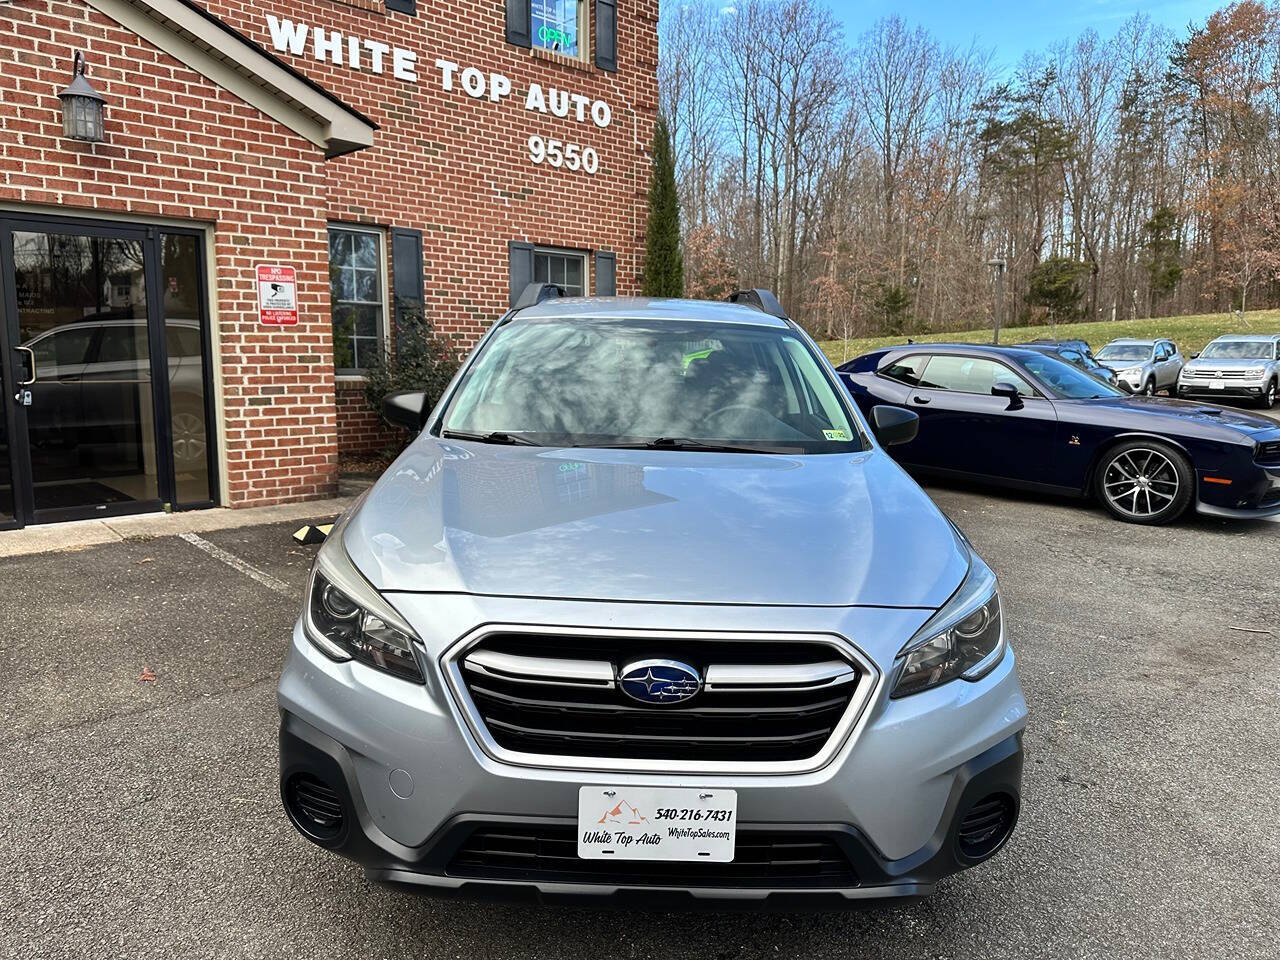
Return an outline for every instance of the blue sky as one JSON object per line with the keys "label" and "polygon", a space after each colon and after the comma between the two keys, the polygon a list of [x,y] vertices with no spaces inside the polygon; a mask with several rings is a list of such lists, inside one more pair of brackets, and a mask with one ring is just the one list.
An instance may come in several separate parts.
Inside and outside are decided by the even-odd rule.
{"label": "blue sky", "polygon": [[981,48],[995,50],[997,61],[1005,65],[1016,64],[1026,50],[1042,50],[1058,40],[1073,37],[1089,27],[1108,38],[1134,13],[1144,13],[1157,23],[1168,25],[1181,36],[1190,20],[1201,24],[1214,9],[1227,4],[1197,0],[1057,0],[987,0],[826,0],[844,23],[847,35],[854,38],[877,19],[896,13],[908,22],[922,24],[944,44],[966,47],[975,39]]}

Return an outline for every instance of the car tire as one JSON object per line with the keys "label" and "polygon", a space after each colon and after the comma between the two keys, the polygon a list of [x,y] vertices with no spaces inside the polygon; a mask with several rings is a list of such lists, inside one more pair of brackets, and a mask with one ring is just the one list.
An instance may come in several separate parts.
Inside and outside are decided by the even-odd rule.
{"label": "car tire", "polygon": [[1274,377],[1268,384],[1263,395],[1259,400],[1259,406],[1263,409],[1271,410],[1275,407],[1277,400],[1277,381]]}
{"label": "car tire", "polygon": [[1159,525],[1171,523],[1184,513],[1193,500],[1195,474],[1186,456],[1168,443],[1153,439],[1131,439],[1110,448],[1103,453],[1094,474],[1094,493],[1106,510],[1114,517],[1125,522],[1147,525]]}
{"label": "car tire", "polygon": [[1154,378],[1148,378],[1141,392],[1145,396],[1154,396],[1156,393],[1156,386]]}

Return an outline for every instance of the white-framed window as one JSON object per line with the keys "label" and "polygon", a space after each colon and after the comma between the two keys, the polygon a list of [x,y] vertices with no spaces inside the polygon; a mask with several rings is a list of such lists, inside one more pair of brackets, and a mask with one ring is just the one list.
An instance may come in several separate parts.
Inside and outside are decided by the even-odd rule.
{"label": "white-framed window", "polygon": [[581,60],[587,59],[589,28],[587,17],[588,3],[584,0],[531,0],[532,45],[536,49],[540,49]]}
{"label": "white-framed window", "polygon": [[554,284],[563,288],[567,296],[578,297],[587,295],[588,285],[588,257],[587,252],[546,248],[535,248],[533,256],[533,282]]}
{"label": "white-framed window", "polygon": [[383,231],[375,229],[332,223],[328,229],[330,286],[335,372],[339,375],[358,376],[375,363],[381,351],[386,329],[386,306],[385,287],[386,265]]}

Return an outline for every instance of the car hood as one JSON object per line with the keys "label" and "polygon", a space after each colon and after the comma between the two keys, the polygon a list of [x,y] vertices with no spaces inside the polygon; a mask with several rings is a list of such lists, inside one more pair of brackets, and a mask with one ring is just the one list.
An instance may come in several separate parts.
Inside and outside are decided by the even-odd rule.
{"label": "car hood", "polygon": [[1215,370],[1240,370],[1255,369],[1268,366],[1274,361],[1262,358],[1244,359],[1225,358],[1221,359],[1207,358],[1198,358],[1185,364],[1184,369],[1190,371]]}
{"label": "car hood", "polygon": [[347,523],[342,539],[350,558],[377,589],[389,592],[442,592],[525,597],[683,603],[940,607],[959,586],[968,569],[968,548],[926,494],[883,452],[803,456],[657,451],[528,448],[443,440],[424,434],[388,469]]}
{"label": "car hood", "polygon": [[1145,428],[1174,430],[1179,424],[1197,428],[1196,433],[1215,433],[1228,440],[1241,440],[1241,433],[1252,439],[1257,439],[1258,435],[1277,432],[1280,425],[1275,420],[1241,411],[1184,400],[1136,395],[1076,401],[1055,401],[1060,404],[1067,403],[1084,405],[1094,415],[1110,415],[1107,419],[1119,426],[1138,429]]}
{"label": "car hood", "polygon": [[1112,359],[1098,359],[1098,363],[1102,366],[1113,371],[1118,372],[1125,369],[1142,367],[1151,361],[1145,360],[1124,361]]}

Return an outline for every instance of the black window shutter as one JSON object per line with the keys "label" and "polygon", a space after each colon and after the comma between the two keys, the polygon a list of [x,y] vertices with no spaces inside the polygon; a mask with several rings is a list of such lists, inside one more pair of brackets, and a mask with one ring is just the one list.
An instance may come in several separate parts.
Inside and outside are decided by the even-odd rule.
{"label": "black window shutter", "polygon": [[531,243],[511,241],[509,248],[510,306],[513,306],[520,295],[529,284],[533,282],[533,273],[534,247]]}
{"label": "black window shutter", "polygon": [[594,61],[597,68],[612,72],[617,72],[617,0],[595,0],[595,54]]}
{"label": "black window shutter", "polygon": [[531,10],[531,0],[506,0],[506,39],[508,43],[524,47],[532,47]]}
{"label": "black window shutter", "polygon": [[422,319],[424,314],[424,290],[422,266],[422,231],[400,228],[392,228],[391,235],[395,334],[398,345],[413,322]]}
{"label": "black window shutter", "polygon": [[595,292],[597,296],[616,296],[616,254],[612,252],[596,252],[595,257]]}
{"label": "black window shutter", "polygon": [[416,15],[416,0],[385,0],[385,6],[387,10],[397,12],[404,13],[412,16]]}

